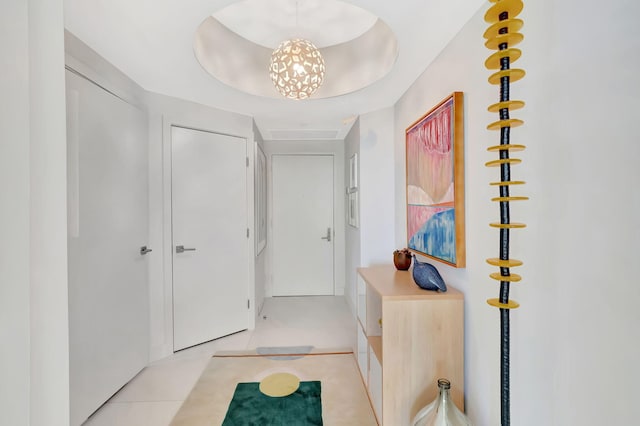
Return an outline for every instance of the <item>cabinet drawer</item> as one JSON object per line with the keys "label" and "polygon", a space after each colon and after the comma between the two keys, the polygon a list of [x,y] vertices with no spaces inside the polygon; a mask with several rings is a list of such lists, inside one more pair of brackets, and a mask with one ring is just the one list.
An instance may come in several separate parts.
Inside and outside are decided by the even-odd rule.
{"label": "cabinet drawer", "polygon": [[358,365],[364,382],[365,382],[365,386],[368,386],[368,344],[366,336],[363,331],[362,327],[357,323],[357,352],[356,356]]}
{"label": "cabinet drawer", "polygon": [[357,273],[357,304],[356,309],[359,322],[366,328],[367,310],[367,295],[366,284],[363,278]]}
{"label": "cabinet drawer", "polygon": [[370,347],[369,348],[369,390],[371,399],[374,409],[376,415],[380,422],[382,419],[382,379],[382,369],[380,363]]}

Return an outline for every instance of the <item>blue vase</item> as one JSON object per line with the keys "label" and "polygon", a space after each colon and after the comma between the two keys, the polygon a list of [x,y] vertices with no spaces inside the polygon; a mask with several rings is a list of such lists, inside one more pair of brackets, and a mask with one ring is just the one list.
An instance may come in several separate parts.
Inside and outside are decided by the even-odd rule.
{"label": "blue vase", "polygon": [[428,290],[446,292],[447,290],[446,285],[436,268],[432,265],[425,262],[420,262],[413,254],[413,262],[414,264],[412,273],[414,281],[420,288]]}

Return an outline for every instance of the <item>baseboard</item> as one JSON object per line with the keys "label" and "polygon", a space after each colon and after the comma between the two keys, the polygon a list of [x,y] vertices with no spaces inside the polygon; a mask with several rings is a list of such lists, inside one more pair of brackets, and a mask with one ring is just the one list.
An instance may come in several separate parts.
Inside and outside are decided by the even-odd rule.
{"label": "baseboard", "polygon": [[150,363],[167,357],[173,354],[173,348],[171,344],[165,344],[161,345],[155,345],[150,348]]}

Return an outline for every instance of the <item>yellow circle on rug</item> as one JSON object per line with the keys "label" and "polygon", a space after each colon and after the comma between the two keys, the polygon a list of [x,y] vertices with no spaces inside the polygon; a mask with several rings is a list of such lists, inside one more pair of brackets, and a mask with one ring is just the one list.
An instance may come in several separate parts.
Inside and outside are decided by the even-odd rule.
{"label": "yellow circle on rug", "polygon": [[295,375],[288,373],[275,373],[264,378],[260,383],[259,388],[262,393],[268,396],[275,397],[282,397],[287,396],[295,392],[298,388],[301,380]]}

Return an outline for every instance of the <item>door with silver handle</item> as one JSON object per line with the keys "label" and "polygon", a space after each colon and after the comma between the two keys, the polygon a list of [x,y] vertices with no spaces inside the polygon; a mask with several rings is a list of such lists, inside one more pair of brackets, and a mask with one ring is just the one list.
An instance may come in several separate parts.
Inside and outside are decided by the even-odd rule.
{"label": "door with silver handle", "polygon": [[186,251],[196,251],[196,248],[185,248],[184,245],[177,245],[176,248],[176,253],[182,253]]}
{"label": "door with silver handle", "polygon": [[327,228],[327,232],[326,236],[320,238],[328,241],[326,242],[331,242],[331,227]]}

